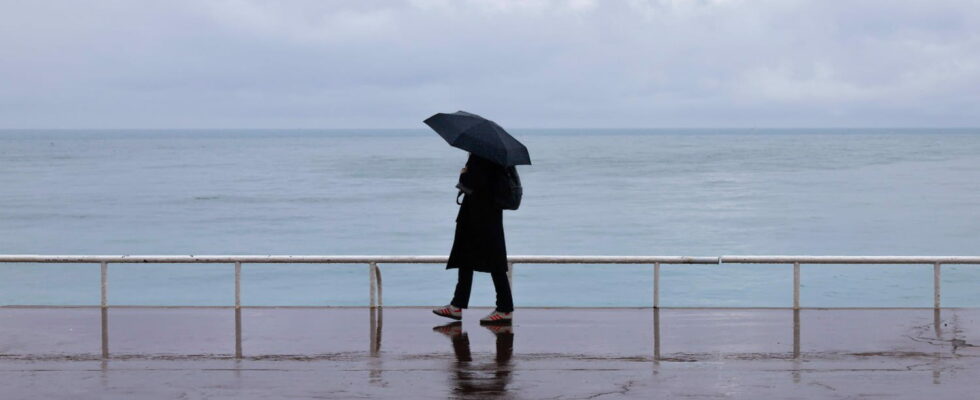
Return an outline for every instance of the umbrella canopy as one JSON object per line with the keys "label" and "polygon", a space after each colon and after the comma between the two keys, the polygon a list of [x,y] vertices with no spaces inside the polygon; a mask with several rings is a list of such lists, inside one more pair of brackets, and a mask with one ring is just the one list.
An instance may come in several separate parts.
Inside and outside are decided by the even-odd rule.
{"label": "umbrella canopy", "polygon": [[438,113],[423,121],[451,145],[503,166],[530,165],[531,163],[527,148],[494,122],[478,115],[462,111],[458,111],[454,113]]}

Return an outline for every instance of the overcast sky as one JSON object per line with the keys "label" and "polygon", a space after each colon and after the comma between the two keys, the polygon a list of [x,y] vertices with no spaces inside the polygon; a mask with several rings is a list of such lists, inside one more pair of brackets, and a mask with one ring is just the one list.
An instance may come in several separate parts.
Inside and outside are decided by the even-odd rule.
{"label": "overcast sky", "polygon": [[349,1],[168,0],[164,1],[105,0],[91,1],[0,0],[0,128],[424,128],[420,121],[435,112],[463,109],[490,117],[506,127],[980,127],[980,2],[968,1],[623,0]]}

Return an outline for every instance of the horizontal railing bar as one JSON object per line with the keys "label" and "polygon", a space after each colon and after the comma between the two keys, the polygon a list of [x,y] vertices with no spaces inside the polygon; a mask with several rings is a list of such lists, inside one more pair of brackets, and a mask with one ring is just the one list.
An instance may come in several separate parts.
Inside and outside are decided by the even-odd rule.
{"label": "horizontal railing bar", "polygon": [[[374,263],[385,264],[444,263],[448,261],[448,256],[374,256],[370,255],[358,256],[274,255],[0,255],[0,263],[165,263],[283,263],[288,264],[297,263],[350,264]],[[669,264],[719,264],[719,257],[646,256],[509,256],[508,262],[518,264],[650,264],[654,263]]]}
{"label": "horizontal railing bar", "polygon": [[[734,264],[939,264],[980,264],[980,256],[805,256],[783,255],[756,255],[709,257],[667,256],[576,256],[520,255],[508,257],[508,262],[516,264],[715,264],[723,263]],[[281,263],[356,264],[369,263],[390,264],[445,263],[449,257],[429,255],[405,256],[351,255],[347,256],[325,255],[0,255],[0,263],[162,263]]]}
{"label": "horizontal railing bar", "polygon": [[748,255],[744,256],[720,256],[721,263],[739,264],[792,264],[796,263],[805,264],[937,264],[980,264],[980,257],[976,256],[804,256],[782,255]]}

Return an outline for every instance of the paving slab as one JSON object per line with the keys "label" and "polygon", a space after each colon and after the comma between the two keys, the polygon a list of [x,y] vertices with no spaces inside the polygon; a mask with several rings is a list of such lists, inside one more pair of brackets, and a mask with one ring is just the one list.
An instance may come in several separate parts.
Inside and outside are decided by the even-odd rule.
{"label": "paving slab", "polygon": [[467,309],[463,323],[451,325],[422,308],[260,308],[112,307],[108,308],[0,307],[0,399],[100,399],[167,398],[196,399],[335,398],[455,398],[572,399],[705,397],[710,398],[975,398],[980,390],[980,309],[807,309],[796,311],[785,309],[519,309],[511,328],[483,328],[475,321],[489,310]]}

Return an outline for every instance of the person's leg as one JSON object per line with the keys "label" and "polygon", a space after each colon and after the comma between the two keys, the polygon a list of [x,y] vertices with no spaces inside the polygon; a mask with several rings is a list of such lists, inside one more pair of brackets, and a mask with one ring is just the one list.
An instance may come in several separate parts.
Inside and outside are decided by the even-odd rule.
{"label": "person's leg", "polygon": [[458,280],[453,298],[450,304],[458,308],[467,308],[472,286],[473,274],[473,270],[468,268],[458,268]]}
{"label": "person's leg", "polygon": [[514,306],[509,281],[506,272],[495,272],[491,274],[496,293],[496,310],[501,312],[508,313],[514,311]]}

